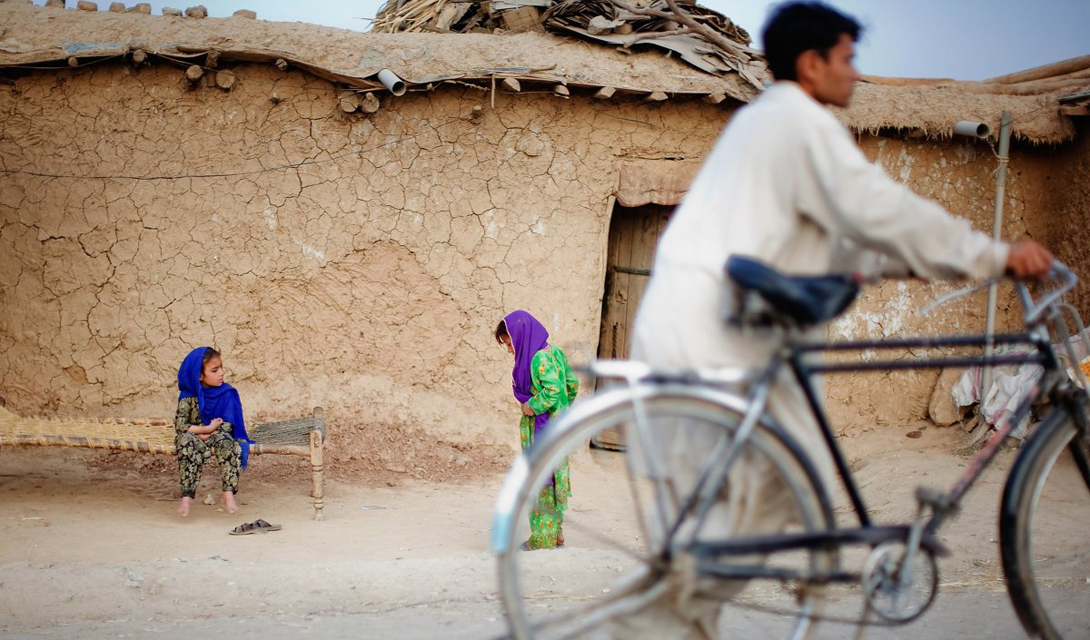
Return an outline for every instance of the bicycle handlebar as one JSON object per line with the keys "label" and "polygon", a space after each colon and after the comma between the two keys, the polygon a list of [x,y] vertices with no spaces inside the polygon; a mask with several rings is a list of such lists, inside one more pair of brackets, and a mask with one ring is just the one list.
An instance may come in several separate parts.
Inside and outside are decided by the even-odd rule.
{"label": "bicycle handlebar", "polygon": [[1012,281],[1024,310],[1024,323],[1028,326],[1039,321],[1041,313],[1055,304],[1064,294],[1073,289],[1077,282],[1077,275],[1063,263],[1054,259],[1049,274],[1049,278],[1061,280],[1060,285],[1043,295],[1039,301],[1034,301],[1025,282],[1008,276],[987,279],[939,297],[919,310],[919,315],[926,315],[936,308],[950,302],[989,287],[1003,279]]}
{"label": "bicycle handlebar", "polygon": [[1024,321],[1027,326],[1038,321],[1041,313],[1052,305],[1077,284],[1077,275],[1060,261],[1054,259],[1049,273],[1062,281],[1060,285],[1051,291],[1043,295],[1035,305],[1025,283],[1021,281],[1015,281],[1015,286],[1024,309]]}

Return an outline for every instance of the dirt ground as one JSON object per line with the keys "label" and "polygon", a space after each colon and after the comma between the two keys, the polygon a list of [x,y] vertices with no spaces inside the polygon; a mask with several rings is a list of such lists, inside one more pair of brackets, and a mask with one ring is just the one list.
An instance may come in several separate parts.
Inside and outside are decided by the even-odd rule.
{"label": "dirt ground", "polygon": [[[208,493],[219,496],[215,468],[206,468],[197,502],[187,519],[177,517],[174,472],[157,464],[123,470],[88,464],[102,454],[70,449],[3,449],[0,462],[0,637],[177,638],[226,633],[236,637],[486,638],[504,632],[497,594],[494,561],[488,551],[492,509],[504,475],[490,472],[469,482],[445,483],[411,480],[390,485],[336,480],[327,483],[324,522],[313,522],[307,474],[272,480],[244,478],[240,513],[232,515],[199,500]],[[875,519],[892,522],[910,516],[912,489],[919,484],[949,488],[968,460],[951,454],[963,435],[956,429],[919,425],[857,429],[841,439]],[[954,555],[940,563],[941,584],[937,621],[953,603],[967,602],[1003,630],[999,637],[1023,637],[1005,593],[998,556],[996,518],[998,498],[1014,453],[1006,450],[981,480],[959,517],[941,532]],[[610,483],[618,454],[595,451],[573,460],[574,497],[567,521],[614,519],[625,506]],[[571,577],[598,570],[581,562],[601,541],[581,537],[571,528],[566,549],[546,552]],[[282,531],[246,536],[227,535],[232,526],[258,518],[283,525]],[[840,498],[837,516],[847,525],[851,516]],[[964,625],[964,611],[953,610],[946,618]],[[1089,533],[1080,529],[1062,533],[1085,541]],[[618,524],[617,539],[635,534]],[[828,637],[850,637],[843,627]]]}

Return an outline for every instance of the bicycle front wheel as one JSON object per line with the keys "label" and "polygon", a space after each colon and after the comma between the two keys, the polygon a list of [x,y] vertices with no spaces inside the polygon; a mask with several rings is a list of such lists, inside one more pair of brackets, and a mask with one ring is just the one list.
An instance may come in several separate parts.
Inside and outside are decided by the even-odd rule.
{"label": "bicycle front wheel", "polygon": [[[707,389],[659,385],[606,392],[574,408],[514,466],[504,486],[493,527],[493,550],[497,554],[500,590],[512,635],[519,640],[632,637],[632,629],[666,605],[688,598],[714,622],[723,603],[753,602],[728,622],[769,638],[806,638],[813,629],[823,603],[823,591],[800,580],[730,582],[698,577],[691,558],[664,543],[681,505],[694,488],[694,478],[665,467],[656,469],[635,453],[637,435],[632,427],[638,414],[655,435],[652,444],[658,454],[675,449],[690,458],[689,470],[699,469],[733,441],[746,401],[730,394]],[[763,520],[764,528],[749,521],[745,536],[786,531],[821,531],[831,526],[832,514],[819,481],[790,439],[765,422],[759,425],[742,449],[738,464],[760,467],[762,486],[778,487],[775,500],[781,519]],[[527,514],[535,507],[558,462],[570,459],[573,506],[561,518],[565,547],[555,550],[518,551],[527,533]],[[828,550],[804,550],[758,559],[795,575],[811,575],[831,571],[837,552]],[[629,453],[591,449],[587,443],[597,434],[611,428],[626,434]],[[726,496],[735,477],[733,469],[719,494]],[[699,614],[683,624],[703,625],[707,633]]]}
{"label": "bicycle front wheel", "polygon": [[1012,602],[1027,633],[1048,640],[1090,640],[1090,470],[1088,463],[1090,452],[1086,436],[1080,433],[1067,413],[1057,410],[1025,443],[1015,462],[1005,487],[1000,518],[1001,549],[1003,568]]}

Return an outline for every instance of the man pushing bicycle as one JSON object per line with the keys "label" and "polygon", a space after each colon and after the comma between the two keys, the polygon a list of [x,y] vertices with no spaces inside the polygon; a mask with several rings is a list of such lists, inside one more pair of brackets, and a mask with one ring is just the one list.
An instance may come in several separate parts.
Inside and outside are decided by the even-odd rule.
{"label": "man pushing bicycle", "polygon": [[[900,272],[926,278],[994,278],[1006,272],[1020,279],[1044,278],[1053,262],[1051,253],[1035,241],[996,242],[935,203],[919,197],[865,158],[851,134],[826,107],[848,107],[858,74],[853,65],[855,44],[863,30],[857,21],[818,1],[778,6],[762,32],[765,55],[776,82],[732,118],[661,237],[650,281],[636,318],[632,357],[656,368],[673,370],[765,365],[779,344],[772,332],[726,324],[723,318],[738,298],[723,268],[731,256],[750,257],[786,274],[803,275],[855,272],[864,264],[884,261],[883,272]],[[720,606],[713,600],[666,598],[622,622],[626,637],[715,638]],[[738,534],[742,529],[767,530],[783,524],[791,515],[777,511],[777,486],[768,486],[759,464],[747,470],[745,477],[732,478],[731,496],[749,496],[725,514],[706,523],[707,535]],[[768,402],[770,412],[808,453],[823,450],[821,436],[802,392],[786,371],[773,386]],[[671,474],[694,477],[698,470],[686,468],[686,456],[656,450]],[[829,485],[833,469],[828,456],[814,455],[820,477]]]}

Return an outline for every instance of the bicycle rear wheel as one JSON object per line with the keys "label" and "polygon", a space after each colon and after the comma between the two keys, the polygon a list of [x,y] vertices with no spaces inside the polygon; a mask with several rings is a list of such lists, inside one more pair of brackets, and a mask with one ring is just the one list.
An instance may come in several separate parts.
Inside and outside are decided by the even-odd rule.
{"label": "bicycle rear wheel", "polygon": [[1048,640],[1090,640],[1090,485],[1089,450],[1086,435],[1080,434],[1068,413],[1057,411],[1025,442],[1005,485],[1000,518],[1001,550],[1004,572],[1012,602],[1027,633]]}
{"label": "bicycle rear wheel", "polygon": [[[500,591],[512,635],[519,640],[627,637],[623,624],[666,599],[676,598],[693,569],[692,562],[681,568],[678,553],[664,548],[662,533],[692,488],[674,474],[668,484],[655,481],[667,475],[640,462],[632,451],[636,433],[626,428],[634,422],[637,409],[629,390],[615,390],[582,403],[565,416],[513,468],[504,487],[493,528],[493,548],[498,557]],[[712,456],[717,444],[730,443],[742,418],[745,401],[729,394],[701,388],[656,386],[638,389],[647,424],[659,432],[670,431],[672,442],[703,458]],[[791,524],[777,523],[773,530],[747,529],[747,536],[784,531],[819,531],[832,525],[831,509],[819,482],[790,440],[764,423],[752,435],[739,459],[764,464],[766,483],[782,485],[782,506]],[[744,609],[745,625],[765,638],[807,638],[823,605],[823,590],[795,581],[754,580],[728,589],[706,587],[710,581],[704,578],[695,592],[687,595],[719,609],[725,600],[756,603],[757,607]],[[570,458],[573,493],[572,507],[562,520],[566,546],[558,550],[518,552],[518,545],[525,537],[527,513],[558,462]],[[837,554],[833,550],[805,550],[770,556],[766,563],[804,575],[832,570]],[[606,429],[628,430],[629,454],[589,449],[588,441]],[[777,609],[771,615],[759,609]]]}

